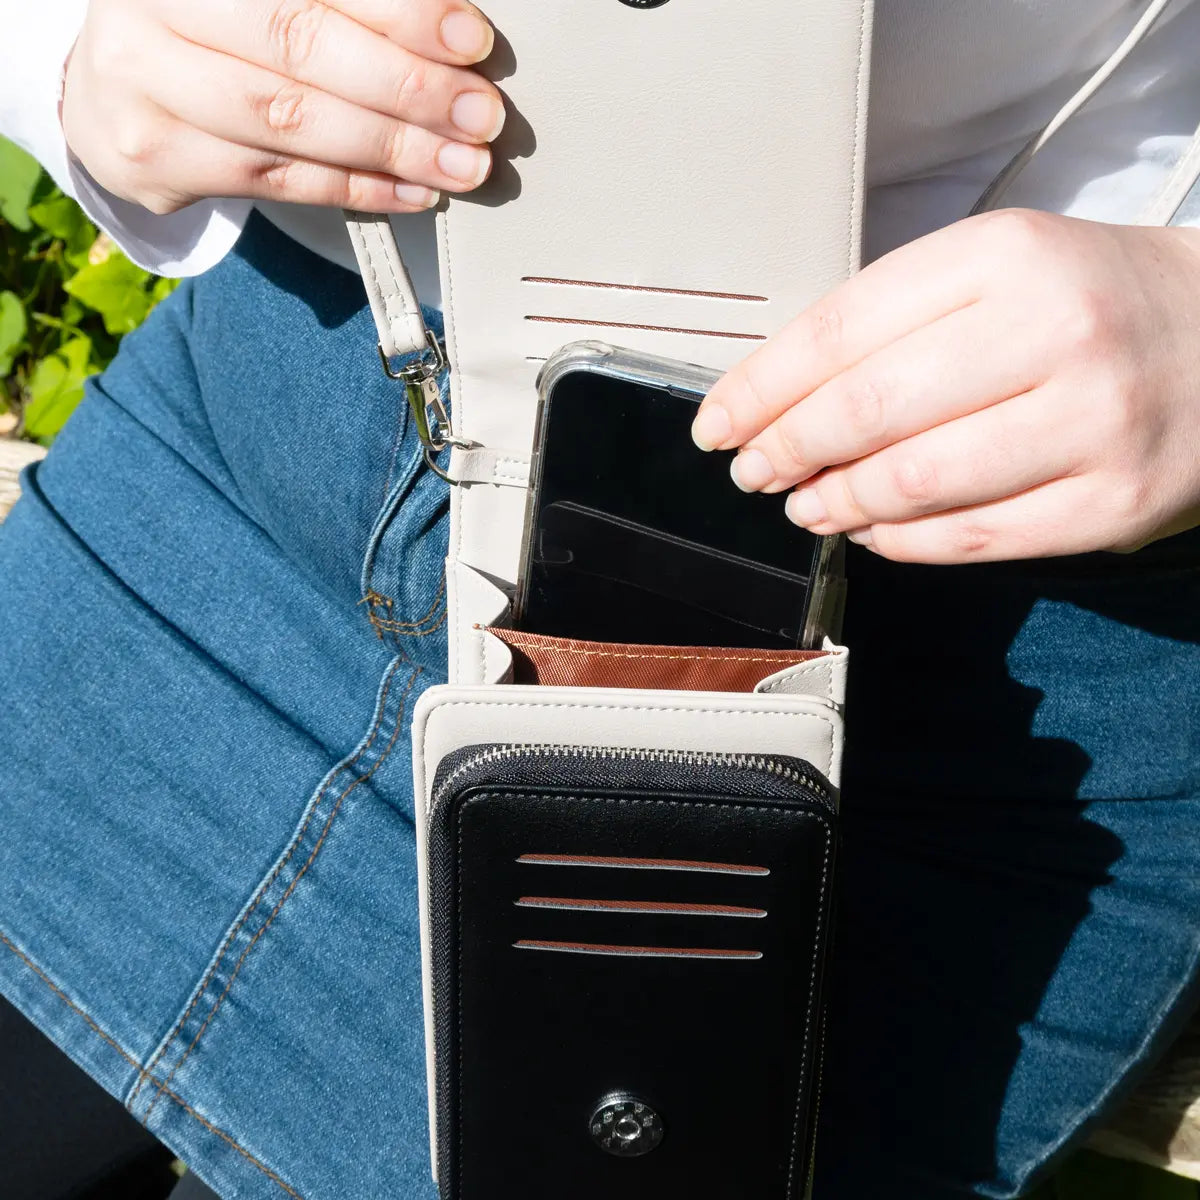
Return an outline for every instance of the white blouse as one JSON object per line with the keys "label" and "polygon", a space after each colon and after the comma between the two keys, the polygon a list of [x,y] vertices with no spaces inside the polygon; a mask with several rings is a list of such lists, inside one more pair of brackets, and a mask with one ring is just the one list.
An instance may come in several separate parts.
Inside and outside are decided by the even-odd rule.
{"label": "white blouse", "polygon": [[[963,216],[1002,166],[1116,48],[1145,8],[1146,0],[877,0],[868,163],[867,251],[870,258]],[[1179,0],[1088,108],[1065,129],[1006,196],[1006,203],[1101,221],[1131,221],[1166,178],[1200,123],[1200,0]],[[82,22],[87,0],[30,3],[26,0],[0,0],[0,26],[8,34],[0,48],[0,132],[28,148],[136,262],[158,273],[195,275],[221,259],[234,244],[253,207],[247,201],[209,200],[168,216],[156,216],[101,189],[69,158],[57,116],[60,70]],[[331,210],[260,203],[263,214],[321,256],[355,269],[339,214]],[[393,219],[421,297],[436,306],[439,296],[432,212]],[[1200,227],[1200,196],[1194,193],[1179,220]]]}

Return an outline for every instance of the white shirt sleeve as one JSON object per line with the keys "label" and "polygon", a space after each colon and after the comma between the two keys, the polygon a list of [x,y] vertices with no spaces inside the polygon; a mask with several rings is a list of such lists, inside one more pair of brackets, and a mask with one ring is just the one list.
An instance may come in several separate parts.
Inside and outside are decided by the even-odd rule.
{"label": "white shirt sleeve", "polygon": [[112,194],[95,182],[68,150],[59,117],[63,67],[82,27],[88,0],[0,0],[0,118],[0,132],[35,156],[65,193],[77,199],[89,218],[110,236],[135,263],[155,273],[173,276],[198,275],[223,258],[234,245],[252,209],[250,200],[205,200],[170,215],[158,215]]}

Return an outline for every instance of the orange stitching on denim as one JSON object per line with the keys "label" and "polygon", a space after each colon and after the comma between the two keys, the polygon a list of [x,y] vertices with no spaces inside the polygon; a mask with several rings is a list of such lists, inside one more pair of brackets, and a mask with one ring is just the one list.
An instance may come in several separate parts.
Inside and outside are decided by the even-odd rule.
{"label": "orange stitching on denim", "polygon": [[[443,601],[446,591],[446,577],[443,571],[441,582],[427,613],[417,621],[397,621],[390,618],[395,602],[392,598],[372,590],[368,591],[360,603],[369,605],[368,619],[378,638],[383,641],[384,632],[408,633],[412,636],[426,636],[440,628],[446,619]],[[419,632],[439,615],[439,609],[442,615],[431,629]],[[390,616],[380,616],[379,608],[384,609]]]}
{"label": "orange stitching on denim", "polygon": [[431,636],[444,626],[448,618],[448,610],[444,608],[436,624],[427,629],[415,631],[409,626],[398,623],[383,621],[371,621],[380,630],[385,629],[390,632],[403,632],[406,636],[416,638]]}
{"label": "orange stitching on denim", "polygon": [[[122,1047],[56,985],[45,972],[0,931],[0,941],[43,983],[74,1012],[82,1018],[89,1028],[131,1065],[142,1071],[138,1060]],[[297,1200],[303,1200],[300,1194],[250,1152],[229,1135],[202,1116],[178,1095],[164,1085],[163,1094],[183,1109],[199,1123],[226,1142],[241,1154],[251,1163]]]}
{"label": "orange stitching on denim", "polygon": [[81,1008],[76,1004],[30,959],[0,931],[0,941],[28,967],[39,979],[73,1011],[82,1018],[91,1029],[114,1049],[129,1063],[137,1069],[141,1069],[139,1061],[129,1054],[110,1036]]}
{"label": "orange stitching on denim", "polygon": [[376,635],[378,640],[383,641],[385,636],[380,626],[382,618],[378,615],[377,609],[382,608],[386,611],[390,612],[394,602],[391,598],[370,589],[359,603],[360,608],[365,603],[368,607],[368,620]]}
{"label": "orange stitching on denim", "polygon": [[[146,1126],[154,1109],[165,1090],[199,1043],[207,1029],[221,1008],[252,949],[269,928],[322,849],[333,823],[347,798],[357,787],[370,780],[387,760],[395,746],[402,728],[408,697],[423,669],[418,667],[412,673],[401,697],[391,738],[379,757],[367,772],[353,780],[338,798],[308,859],[292,881],[261,928],[255,934],[237,962],[221,995],[183,1055],[158,1087],[158,1092],[142,1119],[142,1124]],[[381,724],[386,695],[380,704]]]}
{"label": "orange stitching on denim", "polygon": [[[174,1043],[197,1006],[204,997],[213,978],[221,966],[238,935],[256,911],[268,892],[299,848],[317,811],[328,792],[327,783],[309,810],[287,853],[274,869],[266,881],[260,885],[258,893],[246,912],[226,937],[216,957],[201,982],[197,993],[162,1045],[145,1068],[139,1068],[139,1077],[136,1087],[126,1103],[126,1108],[131,1112],[145,1084],[158,1064]],[[345,769],[353,768],[372,747],[382,725],[386,703],[394,678],[401,664],[397,662],[391,666],[385,681],[378,706],[378,714],[374,719],[367,739],[361,748],[349,761]]]}
{"label": "orange stitching on denim", "polygon": [[210,1122],[172,1091],[163,1087],[162,1093],[182,1108],[196,1121],[228,1144],[296,1200],[303,1200],[302,1196],[278,1175],[237,1142],[229,1135]]}
{"label": "orange stitching on denim", "polygon": [[397,627],[410,628],[418,628],[433,620],[445,595],[447,586],[445,572],[443,571],[440,583],[434,598],[426,614],[420,620],[412,622],[399,622]]}

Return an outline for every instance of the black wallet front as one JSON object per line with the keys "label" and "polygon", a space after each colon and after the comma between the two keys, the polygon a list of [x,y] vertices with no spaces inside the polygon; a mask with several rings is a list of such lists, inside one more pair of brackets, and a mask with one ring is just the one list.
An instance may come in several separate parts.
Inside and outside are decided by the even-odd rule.
{"label": "black wallet front", "polygon": [[822,1036],[821,985],[829,933],[836,834],[836,799],[831,785],[807,763],[785,757],[531,746],[478,746],[461,751],[440,764],[430,818],[429,863],[436,1057],[439,1183],[444,1200],[661,1200],[666,1197],[799,1200],[809,1184]]}

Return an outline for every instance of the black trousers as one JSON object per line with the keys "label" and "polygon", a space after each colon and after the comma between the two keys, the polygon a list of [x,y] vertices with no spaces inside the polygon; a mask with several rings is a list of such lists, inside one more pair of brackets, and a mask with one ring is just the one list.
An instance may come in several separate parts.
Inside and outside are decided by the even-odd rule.
{"label": "black trousers", "polygon": [[166,1200],[218,1200],[214,1194],[190,1174],[177,1184],[170,1168],[173,1155],[9,1004],[0,997],[0,1196],[5,1200]]}

